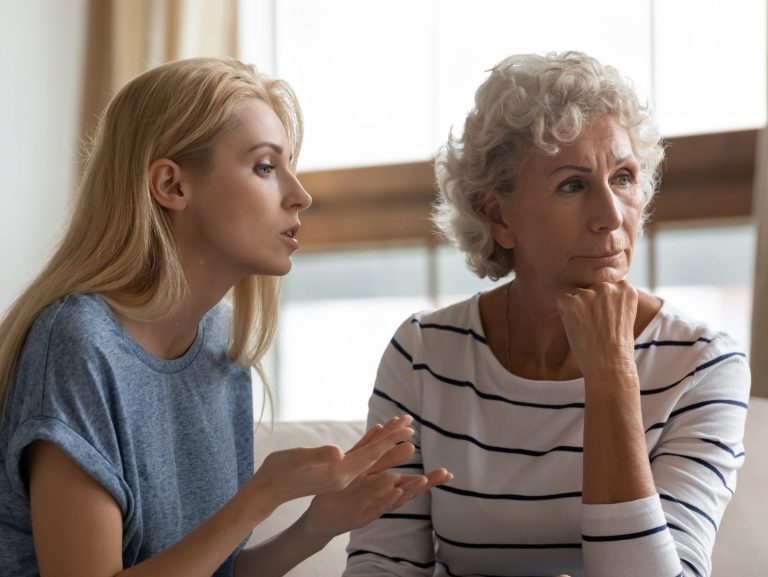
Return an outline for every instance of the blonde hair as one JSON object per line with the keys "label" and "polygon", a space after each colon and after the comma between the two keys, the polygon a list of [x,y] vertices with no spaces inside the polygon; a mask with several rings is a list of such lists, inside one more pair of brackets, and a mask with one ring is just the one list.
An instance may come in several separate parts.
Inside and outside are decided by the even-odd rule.
{"label": "blonde hair", "polygon": [[[25,338],[36,317],[47,306],[71,293],[99,292],[111,306],[131,319],[158,319],[173,313],[189,292],[179,254],[165,211],[153,199],[148,184],[148,167],[155,159],[168,158],[183,166],[208,168],[217,141],[237,125],[236,107],[246,98],[258,98],[271,106],[285,128],[292,155],[291,166],[294,171],[304,131],[299,103],[288,83],[262,75],[253,67],[232,59],[196,58],[168,63],[141,74],[121,89],[109,103],[92,137],[69,227],[53,256],[43,270],[9,308],[0,325],[0,421],[5,412],[16,363]],[[262,380],[267,383],[260,362],[276,331],[279,290],[278,277],[254,276],[241,279],[232,289],[233,320],[227,354],[234,362],[255,368]]]}
{"label": "blonde hair", "polygon": [[575,141],[591,120],[606,114],[614,114],[628,133],[641,167],[639,177],[647,208],[654,195],[658,181],[658,168],[664,156],[660,135],[647,108],[641,104],[630,82],[622,77],[617,70],[579,52],[545,55],[527,54],[510,56],[494,67],[489,77],[476,91],[474,107],[466,118],[463,134],[457,138],[451,135],[438,154],[435,167],[439,195],[433,214],[433,221],[442,234],[465,253],[468,267],[481,278],[487,276],[495,281],[514,271],[514,252],[498,245],[491,236],[489,225],[481,211],[487,194],[492,191],[508,195],[513,194],[521,162],[529,151],[536,149],[550,155],[557,155],[561,146]]}

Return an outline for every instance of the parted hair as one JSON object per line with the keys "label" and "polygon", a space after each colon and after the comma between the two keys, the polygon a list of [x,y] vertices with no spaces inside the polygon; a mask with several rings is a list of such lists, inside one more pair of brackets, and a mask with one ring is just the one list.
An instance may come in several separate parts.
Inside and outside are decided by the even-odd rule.
{"label": "parted hair", "polygon": [[640,102],[630,81],[622,77],[616,69],[580,52],[528,54],[510,56],[495,66],[476,92],[474,106],[466,118],[461,136],[449,135],[448,142],[439,150],[435,163],[438,197],[433,212],[433,221],[441,234],[465,253],[467,265],[476,275],[497,280],[514,271],[514,252],[498,245],[491,235],[489,225],[481,212],[489,193],[513,194],[521,163],[531,151],[538,150],[549,155],[557,155],[561,147],[574,142],[593,119],[606,114],[614,115],[627,131],[640,165],[639,183],[648,208],[658,184],[658,170],[664,154],[660,136],[648,108]]}
{"label": "parted hair", "polygon": [[[237,106],[247,98],[257,98],[270,105],[284,126],[292,154],[293,170],[301,147],[303,128],[301,109],[289,84],[262,74],[253,67],[233,59],[197,58],[171,62],[147,71],[130,81],[113,97],[103,113],[87,147],[84,166],[68,226],[49,263],[10,307],[0,323],[0,420],[5,413],[11,381],[24,340],[35,319],[44,308],[71,293],[100,293],[111,306],[129,318],[144,320],[159,319],[174,312],[189,290],[167,214],[150,193],[147,168],[158,158],[168,158],[180,165],[205,170],[211,163],[215,144],[238,125]],[[227,356],[242,365],[254,367],[263,379],[260,360],[275,334],[279,293],[279,278],[266,276],[252,276],[241,279],[231,290],[233,317]]]}

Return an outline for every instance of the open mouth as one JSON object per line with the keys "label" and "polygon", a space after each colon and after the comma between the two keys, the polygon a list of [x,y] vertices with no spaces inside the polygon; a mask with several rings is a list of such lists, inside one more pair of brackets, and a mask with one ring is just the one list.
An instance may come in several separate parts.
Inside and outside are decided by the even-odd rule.
{"label": "open mouth", "polygon": [[300,226],[298,223],[286,230],[281,233],[282,235],[292,239],[294,239],[299,231]]}

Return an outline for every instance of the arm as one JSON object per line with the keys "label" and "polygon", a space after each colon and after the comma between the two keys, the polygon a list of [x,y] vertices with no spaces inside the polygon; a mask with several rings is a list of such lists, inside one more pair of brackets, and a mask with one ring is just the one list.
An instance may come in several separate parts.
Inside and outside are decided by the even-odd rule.
{"label": "arm", "polygon": [[570,345],[584,378],[585,384],[583,499],[584,504],[606,504],[632,501],[652,496],[655,492],[645,439],[640,400],[640,384],[634,357],[634,326],[638,301],[637,291],[626,282],[614,284],[606,283],[562,296],[558,303]]}
{"label": "arm", "polygon": [[[54,444],[42,441],[33,443],[28,449],[32,522],[38,565],[42,577],[54,575],[61,577],[87,575],[95,577],[123,575],[140,577],[161,576],[205,577],[214,572],[257,524],[269,515],[281,502],[315,493],[323,493],[342,489],[379,462],[400,458],[403,451],[397,445],[410,437],[409,420],[392,421],[370,442],[344,455],[335,446],[281,451],[269,455],[260,469],[220,510],[179,542],[136,566],[122,570],[122,514],[112,496],[98,483],[89,476],[65,453]],[[296,556],[308,551],[307,547],[296,547]]]}
{"label": "arm", "polygon": [[[636,366],[628,353],[637,294],[626,282],[579,291],[561,303],[564,323],[585,379],[583,548],[586,572],[590,575],[654,576],[659,575],[708,575],[716,526],[730,497],[727,478],[733,482],[739,463],[724,450],[702,438],[725,440],[729,447],[740,447],[745,417],[743,407],[717,401],[735,398],[739,404],[747,401],[749,377],[742,357],[736,356],[707,370],[705,378],[694,378],[684,396],[679,390],[669,392],[676,402],[667,408],[668,420],[646,430],[642,418]],[[663,432],[649,459],[645,433],[661,428]]]}

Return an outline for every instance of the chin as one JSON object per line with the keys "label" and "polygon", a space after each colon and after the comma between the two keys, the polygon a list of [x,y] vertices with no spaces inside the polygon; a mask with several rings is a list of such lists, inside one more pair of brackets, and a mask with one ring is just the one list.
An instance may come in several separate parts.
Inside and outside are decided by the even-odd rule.
{"label": "chin", "polygon": [[286,275],[292,270],[292,262],[289,258],[286,263],[268,263],[270,264],[260,263],[251,267],[248,274],[260,276],[272,276],[281,277]]}
{"label": "chin", "polygon": [[601,283],[617,283],[625,279],[628,271],[622,271],[614,269],[596,271],[596,273],[577,280],[573,283],[579,288],[588,288]]}

